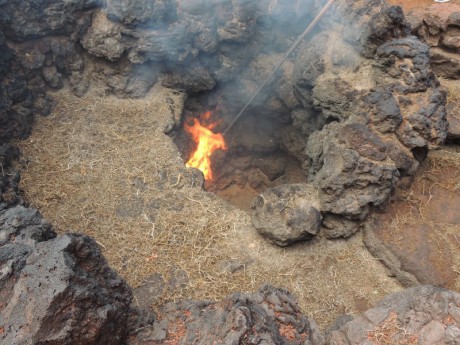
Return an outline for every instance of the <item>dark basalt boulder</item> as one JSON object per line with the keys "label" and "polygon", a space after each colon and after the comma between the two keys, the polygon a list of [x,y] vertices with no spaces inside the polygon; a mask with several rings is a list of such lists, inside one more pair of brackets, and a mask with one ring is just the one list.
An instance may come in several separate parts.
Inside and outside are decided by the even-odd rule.
{"label": "dark basalt boulder", "polygon": [[292,345],[296,344],[311,345],[320,345],[325,344],[322,335],[314,321],[301,314],[296,302],[292,295],[285,290],[275,288],[269,285],[262,287],[257,293],[236,293],[219,302],[193,301],[185,301],[167,305],[164,309],[157,323],[145,326],[132,336],[129,345],[182,344],[255,344]]}
{"label": "dark basalt boulder", "polygon": [[340,34],[346,42],[352,45],[366,58],[373,58],[376,50],[380,45],[392,39],[407,36],[410,32],[410,24],[405,20],[403,10],[398,6],[389,6],[388,3],[377,0],[370,0],[360,1],[346,0],[338,2],[328,14],[335,21],[345,25]]}
{"label": "dark basalt boulder", "polygon": [[[348,8],[341,7],[348,1],[339,3],[332,18],[331,30],[312,39],[312,46],[306,46],[297,59],[295,65],[294,86],[295,94],[303,105],[312,104],[323,120],[323,127],[309,135],[305,150],[304,167],[308,174],[310,183],[318,189],[321,210],[329,224],[323,227],[325,237],[349,236],[359,228],[353,221],[363,219],[373,207],[379,207],[385,203],[401,177],[414,175],[429,148],[435,148],[445,141],[448,127],[445,108],[446,96],[430,67],[429,48],[415,37],[409,36],[408,25],[399,7],[371,7],[374,2],[370,0],[363,3],[354,3]],[[356,18],[358,12],[364,16],[347,28],[347,19]],[[364,34],[360,36],[352,29],[359,24],[363,29]],[[315,47],[321,40],[324,47],[320,54]],[[300,132],[302,127],[294,123]],[[345,217],[341,223],[337,217]]]}
{"label": "dark basalt boulder", "polygon": [[346,217],[342,216],[338,216],[330,213],[324,215],[322,223],[321,232],[323,236],[330,239],[339,238],[345,238],[349,237],[354,234],[360,230],[361,226],[360,222],[355,220],[351,220]]}
{"label": "dark basalt boulder", "polygon": [[[360,41],[362,49],[361,53],[368,58],[372,58],[380,45],[390,40],[395,38],[407,36],[410,31],[410,27],[405,18],[401,7],[397,6],[393,6],[385,8],[385,5],[381,4],[382,8],[378,13],[373,14],[365,27],[364,25],[365,30],[360,37]],[[367,4],[371,6],[373,4]]]}
{"label": "dark basalt boulder", "polygon": [[460,29],[460,6],[452,4],[451,10],[432,10],[429,8],[410,11],[407,15],[409,21],[411,22],[413,34],[417,35],[420,39],[430,46],[431,62],[436,75],[442,77],[449,79],[460,79],[460,58],[458,54],[460,51],[460,41],[459,37]]}
{"label": "dark basalt boulder", "polygon": [[19,153],[19,149],[15,146],[11,144],[0,144],[0,166],[2,172],[0,176],[0,209],[5,209],[9,206],[16,204],[19,200],[19,185],[20,176],[18,172],[11,168],[12,162],[18,159]]}
{"label": "dark basalt boulder", "polygon": [[126,46],[122,40],[121,29],[120,25],[110,21],[103,12],[99,12],[93,19],[91,27],[85,33],[80,41],[83,47],[91,54],[97,57],[103,57],[110,61],[118,60],[122,55],[126,49]]}
{"label": "dark basalt boulder", "polygon": [[112,20],[118,21],[124,24],[132,25],[141,24],[154,26],[162,23],[175,16],[176,12],[175,1],[169,0],[137,1],[129,0],[107,0],[107,6],[106,8],[107,16]]}
{"label": "dark basalt boulder", "polygon": [[162,84],[167,87],[179,90],[188,90],[188,92],[193,93],[212,90],[215,87],[216,83],[215,79],[211,76],[209,72],[205,67],[198,63],[194,63],[186,68],[177,69],[169,73],[165,72],[162,79]]}
{"label": "dark basalt boulder", "polygon": [[384,142],[366,127],[358,124],[345,124],[333,123],[328,125],[322,130],[311,135],[307,143],[307,154],[309,161],[310,173],[312,184],[318,188],[322,212],[349,217],[351,219],[361,219],[367,215],[371,205],[378,205],[383,203],[389,195],[399,175],[398,169],[393,161],[386,156]]}
{"label": "dark basalt boulder", "polygon": [[0,27],[9,39],[16,41],[23,41],[54,34],[63,35],[69,35],[74,32],[79,23],[78,18],[86,15],[87,11],[101,5],[103,1],[97,0],[78,0],[62,1],[50,0],[28,1],[14,0],[0,3]]}
{"label": "dark basalt boulder", "polygon": [[252,222],[257,231],[269,241],[280,246],[286,246],[299,241],[309,239],[318,233],[321,223],[320,205],[316,189],[312,186],[305,184],[285,184],[267,190],[255,199],[252,206],[253,211],[252,218]]}
{"label": "dark basalt boulder", "polygon": [[138,323],[128,342],[131,345],[184,344],[293,344],[314,345],[318,344],[343,345],[361,345],[378,343],[393,344],[457,344],[460,336],[460,294],[450,290],[432,286],[420,286],[389,295],[374,307],[359,315],[342,315],[326,332],[325,340],[314,322],[299,313],[295,301],[287,291],[264,285],[258,292],[251,294],[237,293],[220,302],[184,301],[167,305],[157,319],[144,313],[136,316]]}
{"label": "dark basalt boulder", "polygon": [[8,46],[6,42],[6,38],[1,30],[0,33],[0,121],[0,145],[6,143],[15,138],[19,138],[23,139],[29,135],[33,124],[33,117],[32,108],[35,106],[34,101],[34,96],[31,91],[27,82],[27,79],[22,70],[18,67],[14,57],[14,53]]}
{"label": "dark basalt boulder", "polygon": [[0,286],[1,306],[0,323],[1,329],[0,338],[4,344],[121,344],[128,335],[127,323],[130,313],[131,291],[126,284],[107,264],[94,240],[81,235],[69,234],[57,237],[51,227],[36,210],[19,206],[0,211]]}
{"label": "dark basalt boulder", "polygon": [[19,175],[12,163],[19,157],[19,150],[11,144],[1,144],[0,149],[0,333],[0,343],[5,344],[124,344],[129,332],[128,321],[133,312],[130,306],[132,296],[130,288],[108,265],[94,240],[81,235],[71,234],[57,236],[51,226],[37,210],[24,206],[18,189]]}

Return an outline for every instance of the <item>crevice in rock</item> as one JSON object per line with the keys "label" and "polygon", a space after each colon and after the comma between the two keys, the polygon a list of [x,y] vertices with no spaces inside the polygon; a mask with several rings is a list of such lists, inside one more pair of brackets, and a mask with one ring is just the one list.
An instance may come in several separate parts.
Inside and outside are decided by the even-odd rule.
{"label": "crevice in rock", "polygon": [[429,152],[428,147],[424,146],[425,147],[416,147],[411,150],[412,153],[414,157],[417,161],[421,163],[422,162],[425,160]]}

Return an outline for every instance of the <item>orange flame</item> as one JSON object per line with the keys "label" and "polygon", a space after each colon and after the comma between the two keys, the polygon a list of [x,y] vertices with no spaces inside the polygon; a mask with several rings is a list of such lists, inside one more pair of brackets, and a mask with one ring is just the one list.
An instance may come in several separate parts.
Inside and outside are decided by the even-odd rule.
{"label": "orange flame", "polygon": [[[190,134],[193,140],[197,144],[196,150],[192,153],[191,157],[186,164],[187,167],[193,167],[199,169],[203,173],[205,180],[213,180],[213,175],[211,167],[211,155],[218,149],[226,150],[227,148],[224,137],[223,137],[222,133],[215,133],[211,130],[218,124],[215,122],[211,122],[211,112],[209,111],[200,116],[200,121],[197,119],[193,119],[193,125],[184,124],[185,131]],[[201,123],[205,122],[203,123],[210,123],[204,126]]]}

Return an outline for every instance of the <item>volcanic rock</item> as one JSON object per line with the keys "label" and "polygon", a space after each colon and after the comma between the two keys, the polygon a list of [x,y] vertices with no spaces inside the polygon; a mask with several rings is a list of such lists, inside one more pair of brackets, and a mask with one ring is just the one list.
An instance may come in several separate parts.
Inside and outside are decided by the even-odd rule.
{"label": "volcanic rock", "polygon": [[292,184],[290,185],[283,185],[269,189],[255,199],[252,206],[253,210],[252,220],[253,224],[259,233],[271,242],[281,246],[286,246],[298,241],[308,239],[316,235],[319,230],[321,222],[321,216],[317,191],[312,186],[305,184]]}
{"label": "volcanic rock", "polygon": [[43,78],[46,83],[52,88],[57,89],[61,88],[63,86],[62,75],[58,72],[56,67],[55,66],[51,66],[49,67],[44,67],[42,70]]}
{"label": "volcanic rock", "polygon": [[349,237],[355,233],[360,230],[360,226],[359,222],[347,219],[344,217],[337,216],[333,214],[326,213],[323,218],[321,233],[324,237],[329,238],[337,238],[341,237],[345,238]]}
{"label": "volcanic rock", "polygon": [[287,164],[287,156],[280,154],[276,154],[269,157],[263,157],[253,160],[252,164],[259,169],[268,177],[270,181],[272,181],[281,176],[285,173]]}
{"label": "volcanic rock", "polygon": [[[315,80],[325,71],[325,64],[324,55],[326,52],[326,45],[324,45],[324,40],[329,38],[329,33],[320,33],[313,37],[309,43],[308,48],[305,45],[295,60],[294,74],[296,89],[297,92],[302,92],[304,88],[308,87],[312,88],[315,84]],[[310,98],[307,98],[306,106],[310,105]]]}
{"label": "volcanic rock", "polygon": [[191,93],[195,93],[199,92],[212,90],[215,86],[216,82],[207,69],[198,63],[194,63],[187,67],[187,68],[176,70],[172,73],[163,73],[162,84],[167,87],[179,90],[186,90]]}
{"label": "volcanic rock", "polygon": [[433,5],[429,7],[417,9],[410,11],[407,16],[412,25],[412,32],[431,47],[432,64],[434,72],[439,76],[450,79],[460,79],[460,59],[458,55],[460,51],[460,41],[459,37],[460,27],[460,6],[457,4],[450,4],[449,10],[442,10]]}
{"label": "volcanic rock", "polygon": [[192,59],[198,55],[198,50],[194,49],[192,45],[192,41],[193,35],[186,29],[186,23],[181,22],[169,27],[167,31],[156,30],[154,31],[138,32],[131,30],[125,30],[126,35],[136,38],[135,44],[130,44],[132,47],[128,54],[129,61],[134,64],[141,64],[150,61],[167,61],[171,63],[182,64]]}
{"label": "volcanic rock", "polygon": [[371,120],[374,126],[382,133],[390,132],[394,132],[402,122],[403,118],[396,99],[390,92],[379,91],[372,91],[368,96],[366,100],[371,104],[375,105],[374,111],[372,111]]}
{"label": "volcanic rock", "polygon": [[12,139],[24,138],[29,135],[33,124],[33,114],[31,109],[34,105],[33,95],[30,90],[25,77],[21,70],[17,70],[16,62],[13,51],[7,46],[5,37],[0,30],[0,50],[3,54],[0,54],[0,74],[2,77],[0,80],[0,144],[7,143]]}
{"label": "volcanic rock", "polygon": [[315,322],[301,314],[296,302],[290,293],[285,290],[275,288],[267,285],[262,287],[258,292],[252,294],[238,293],[232,295],[220,302],[192,301],[184,301],[174,304],[169,304],[163,309],[160,320],[149,327],[145,327],[132,336],[129,345],[178,344],[213,344],[289,344],[322,345],[324,340]]}
{"label": "volcanic rock", "polygon": [[[157,80],[158,74],[158,68],[154,65],[148,63],[140,65],[133,65],[124,59],[117,64],[96,64],[88,71],[84,73],[87,74],[86,78],[97,75],[103,82],[103,87],[106,93],[110,94],[114,94],[118,97],[125,98],[140,98],[146,95],[146,94]],[[76,86],[81,88],[81,83],[88,79],[84,79],[78,83],[78,79]]]}
{"label": "volcanic rock", "polygon": [[175,3],[171,0],[140,1],[123,0],[107,0],[107,14],[108,18],[127,24],[133,25],[140,24],[145,24],[154,25],[162,22],[175,13]]}
{"label": "volcanic rock", "polygon": [[460,99],[458,98],[460,95],[460,87],[455,80],[444,80],[442,85],[448,90],[448,97],[450,100],[447,105],[447,119],[449,124],[448,135],[448,139],[449,139],[455,142],[460,140]]}
{"label": "volcanic rock", "polygon": [[460,79],[460,56],[451,52],[443,50],[439,48],[432,48],[431,51],[433,68],[438,76],[450,79]]}
{"label": "volcanic rock", "polygon": [[80,23],[82,23],[79,18],[87,16],[89,10],[90,10],[101,4],[99,0],[72,0],[63,2],[55,0],[48,0],[42,1],[39,5],[34,2],[15,0],[0,3],[1,12],[0,19],[0,30],[2,27],[6,36],[15,41],[23,41],[54,34],[61,35],[69,35],[78,29]]}
{"label": "volcanic rock", "polygon": [[346,323],[337,330],[332,331],[327,337],[327,344],[363,344],[377,343],[400,344],[458,344],[460,337],[460,294],[449,290],[432,286],[424,286],[408,289],[402,292],[392,294],[387,296],[373,308],[368,310],[353,320]]}
{"label": "volcanic rock", "polygon": [[[0,1],[0,164],[1,168],[0,183],[0,339],[6,344],[126,344],[132,315],[130,288],[108,266],[95,242],[88,237],[72,234],[58,236],[37,211],[22,205],[18,187],[19,175],[10,165],[19,152],[7,142],[14,138],[25,138],[30,131],[34,113],[46,114],[51,106],[45,90],[69,84],[74,92],[81,95],[93,84],[103,84],[102,92],[123,97],[141,97],[147,93],[161,70],[164,84],[193,93],[224,87],[244,86],[227,99],[237,109],[243,98],[273,66],[273,61],[292,43],[290,28],[306,21],[319,2],[294,1],[292,9],[287,1],[199,1],[200,7],[189,1],[74,0]],[[276,95],[265,94],[257,105],[284,124],[289,124],[282,114],[290,114],[296,134],[282,136],[286,147],[302,159],[312,184],[275,187],[258,197],[254,205],[253,223],[273,243],[284,245],[317,235],[324,211],[323,234],[327,237],[347,237],[359,229],[357,221],[367,214],[370,208],[383,205],[400,176],[414,174],[425,150],[443,143],[446,130],[444,106],[445,96],[430,69],[428,49],[413,37],[407,37],[408,26],[399,7],[390,7],[378,0],[353,1],[343,0],[328,15],[332,29],[315,37],[298,51],[295,62],[290,61],[279,75],[282,80],[273,87]],[[132,344],[189,343],[200,342],[290,344],[323,344],[322,337],[314,322],[303,316],[289,292],[265,286],[256,294],[235,294],[221,302],[182,302],[168,305],[160,319],[148,317],[145,324],[133,330]],[[378,308],[393,308],[401,318],[396,324],[400,328],[407,320],[424,323],[412,328],[425,342],[450,341],[454,343],[459,336],[458,294],[426,287],[390,298]],[[347,323],[330,336],[348,343],[356,343],[378,333],[369,333],[370,326],[379,331],[395,322],[391,313],[375,310],[365,314],[369,321]],[[458,50],[456,16],[450,16],[448,24],[439,27],[438,46]],[[270,164],[259,162],[257,168],[268,178],[275,178],[283,172],[286,163],[279,159]],[[156,285],[145,286],[140,291],[146,308],[161,288],[159,276]],[[181,172],[183,177],[174,186],[178,188],[202,183],[201,174]],[[259,150],[272,151],[279,147],[280,138],[267,138]],[[185,283],[186,273],[179,270],[170,285],[178,286]],[[222,85],[235,79],[249,65],[248,78],[238,83]],[[175,115],[165,130],[169,132],[182,121]]]}
{"label": "volcanic rock", "polygon": [[68,39],[63,37],[52,37],[49,41],[49,47],[53,55],[53,61],[57,68],[65,74],[68,75],[73,72],[77,72],[82,71],[85,67],[81,49],[78,44],[72,42]]}
{"label": "volcanic rock", "polygon": [[121,30],[120,26],[108,20],[103,12],[99,12],[94,19],[91,26],[81,40],[82,45],[89,53],[99,57],[104,57],[110,61],[116,60],[120,58],[126,48],[122,41]]}
{"label": "volcanic rock", "polygon": [[[439,88],[439,84],[430,68],[429,48],[414,37],[408,36],[408,26],[400,9],[388,7],[376,14],[370,5],[362,9],[365,15],[350,26],[343,26],[341,35],[320,33],[296,60],[294,92],[309,113],[309,104],[313,104],[318,115],[318,130],[308,135],[303,166],[308,173],[310,183],[318,189],[321,211],[347,218],[338,231],[339,222],[330,222],[325,231],[335,228],[328,236],[334,237],[341,233],[346,237],[357,229],[350,221],[363,219],[372,207],[383,205],[390,195],[396,183],[401,177],[414,174],[427,149],[436,147],[444,142],[447,132],[445,104],[445,92]],[[348,8],[342,8],[343,3],[336,8],[341,24],[355,17],[359,4],[355,2]],[[320,54],[312,48],[321,39],[325,47]],[[352,28],[359,24],[364,27],[362,36],[357,36]],[[316,57],[316,63],[313,67],[306,57]],[[368,22],[363,21],[366,16],[373,19]]]}
{"label": "volcanic rock", "polygon": [[120,344],[127,335],[126,323],[130,313],[131,292],[127,285],[108,266],[94,240],[84,236],[68,234],[57,237],[51,227],[36,210],[19,206],[0,211],[0,261],[1,267],[0,288],[2,299],[0,322],[2,329],[0,337],[4,343],[13,344],[36,343],[83,344]]}
{"label": "volcanic rock", "polygon": [[[359,43],[361,43],[362,50],[361,51],[362,55],[368,58],[372,58],[379,46],[395,38],[398,38],[406,36],[410,33],[410,26],[405,19],[402,9],[398,6],[390,6],[376,13],[372,14],[367,24],[359,37]],[[372,6],[370,2],[367,6]]]}
{"label": "volcanic rock", "polygon": [[358,219],[368,213],[370,204],[378,205],[384,202],[389,195],[399,175],[396,165],[386,155],[384,142],[366,127],[361,125],[346,125],[334,123],[325,126],[323,130],[315,133],[309,138],[307,145],[307,155],[309,159],[310,174],[314,185],[319,188],[319,198],[322,212],[328,212]]}
{"label": "volcanic rock", "polygon": [[439,83],[430,68],[428,47],[413,38],[409,37],[392,41],[379,47],[376,58],[379,64],[379,69],[384,73],[378,77],[378,83],[393,83],[391,89],[398,94],[403,121],[396,131],[400,141],[411,150],[415,147],[436,147],[444,142],[447,132],[447,126],[445,106],[445,93],[439,87]]}
{"label": "volcanic rock", "polygon": [[13,161],[17,159],[19,155],[19,150],[17,147],[10,144],[2,144],[0,147],[0,167],[2,167],[2,173],[0,176],[0,209],[3,209],[15,204],[19,201],[19,186],[18,186],[20,177],[19,173],[11,167]]}
{"label": "volcanic rock", "polygon": [[306,161],[306,156],[305,152],[306,150],[306,144],[304,140],[305,136],[298,127],[293,126],[289,126],[281,131],[282,148],[291,155],[296,158],[300,161]]}
{"label": "volcanic rock", "polygon": [[26,244],[32,241],[42,242],[55,237],[56,235],[52,229],[51,225],[45,220],[42,217],[38,211],[32,208],[28,208],[18,205],[12,208],[2,209],[0,217],[0,221],[2,233],[2,238],[0,241],[1,246],[8,245],[10,241],[21,244]]}

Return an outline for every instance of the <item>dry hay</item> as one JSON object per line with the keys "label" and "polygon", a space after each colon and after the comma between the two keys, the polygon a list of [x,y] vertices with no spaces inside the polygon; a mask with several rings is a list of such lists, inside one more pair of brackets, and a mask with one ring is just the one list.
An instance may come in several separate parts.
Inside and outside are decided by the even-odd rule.
{"label": "dry hay", "polygon": [[[423,190],[430,194],[431,189],[436,186],[452,192],[460,192],[460,151],[457,153],[457,147],[453,146],[448,147],[444,147],[440,150],[431,151],[428,155],[426,160],[422,164],[415,176],[415,184],[422,185]],[[429,204],[430,198],[422,201],[424,208],[428,208]],[[411,190],[403,192],[409,199],[411,194]],[[423,212],[420,213],[423,217]]]}
{"label": "dry hay", "polygon": [[[415,177],[415,181],[409,189],[397,191],[397,209],[393,219],[389,224],[389,236],[395,241],[407,240],[402,234],[407,227],[416,228],[422,225],[428,226],[433,231],[430,235],[431,246],[434,252],[441,253],[445,251],[452,254],[450,258],[452,262],[452,270],[457,276],[451,288],[460,292],[460,253],[457,248],[460,241],[460,224],[448,219],[442,219],[437,213],[441,202],[453,204],[450,208],[454,210],[460,193],[460,148],[456,146],[450,146],[435,151],[431,151],[419,169]],[[447,207],[441,205],[443,209],[442,217],[449,217],[446,213]],[[434,192],[436,195],[436,206],[433,205]],[[457,196],[453,201],[452,195]],[[441,201],[439,195],[443,195]]]}
{"label": "dry hay", "polygon": [[161,274],[167,285],[152,307],[157,308],[166,302],[184,298],[218,300],[236,291],[254,291],[266,282],[289,289],[298,299],[305,314],[314,317],[321,326],[326,327],[339,314],[365,310],[386,294],[402,289],[393,279],[388,277],[386,269],[365,250],[359,234],[350,240],[329,241],[322,239],[284,249],[268,244],[253,229],[248,214],[227,204],[213,194],[202,191],[193,170],[186,169],[171,138],[162,132],[176,120],[183,104],[183,96],[156,85],[144,99],[130,100],[92,94],[79,99],[64,90],[54,94],[55,104],[53,113],[49,117],[38,119],[31,137],[20,144],[23,154],[21,186],[27,200],[50,220],[58,232],[72,231],[86,234],[96,238],[111,266],[134,287],[141,285],[146,278]]}

